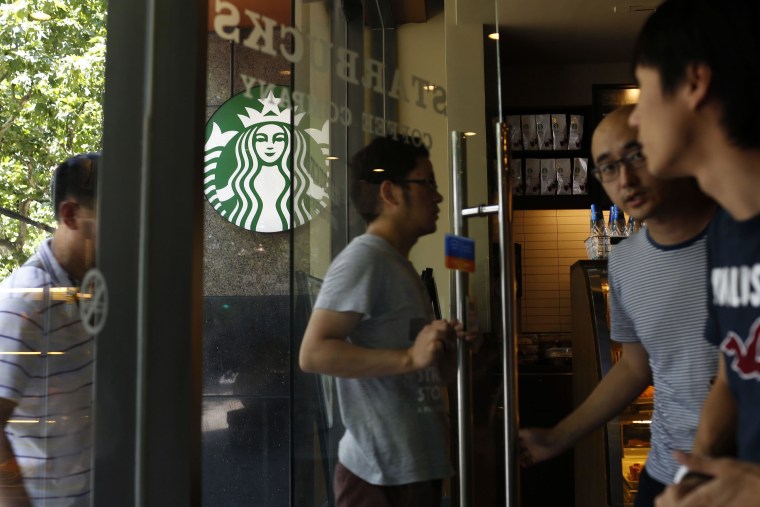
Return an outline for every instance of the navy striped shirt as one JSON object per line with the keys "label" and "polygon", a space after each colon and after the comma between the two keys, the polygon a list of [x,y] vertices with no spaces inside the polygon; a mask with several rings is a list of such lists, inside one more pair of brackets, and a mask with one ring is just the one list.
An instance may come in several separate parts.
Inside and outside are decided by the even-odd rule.
{"label": "navy striped shirt", "polygon": [[704,327],[707,316],[707,237],[705,232],[680,245],[665,246],[655,243],[645,229],[617,245],[610,255],[609,268],[611,336],[615,341],[633,343],[640,342],[648,353],[655,391],[654,410],[651,427],[651,448],[646,465],[647,472],[655,479],[665,484],[671,484],[679,466],[672,456],[672,450],[691,450],[698,423],[702,405],[717,371],[718,349],[704,339]]}
{"label": "navy striped shirt", "polygon": [[77,304],[73,298],[62,299],[54,295],[54,288],[69,287],[75,293],[74,284],[53,256],[48,239],[31,258],[0,285],[0,397],[14,402],[16,406],[5,431],[20,465],[26,489],[35,506],[89,506],[91,469],[94,338],[86,333],[81,323]]}

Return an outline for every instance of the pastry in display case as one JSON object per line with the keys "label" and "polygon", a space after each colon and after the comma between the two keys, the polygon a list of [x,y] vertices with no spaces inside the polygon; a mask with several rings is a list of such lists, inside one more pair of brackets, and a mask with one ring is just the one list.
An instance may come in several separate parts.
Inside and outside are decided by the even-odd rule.
{"label": "pastry in display case", "polygon": [[638,489],[639,475],[645,464],[650,448],[650,442],[651,436],[650,432],[651,418],[653,411],[653,400],[654,388],[650,385],[639,397],[619,418],[622,445],[623,443],[621,462],[624,487],[623,491],[625,504],[632,503]]}
{"label": "pastry in display case", "polygon": [[[576,477],[575,484],[576,504],[588,507],[630,507],[638,490],[639,476],[646,462],[650,447],[650,429],[654,397],[654,387],[650,386],[618,416],[580,442],[575,448],[575,463]],[[571,304],[573,320],[573,397],[576,408],[592,392],[602,378],[620,358],[623,346],[611,340],[607,296],[607,260],[577,261],[571,268]]]}

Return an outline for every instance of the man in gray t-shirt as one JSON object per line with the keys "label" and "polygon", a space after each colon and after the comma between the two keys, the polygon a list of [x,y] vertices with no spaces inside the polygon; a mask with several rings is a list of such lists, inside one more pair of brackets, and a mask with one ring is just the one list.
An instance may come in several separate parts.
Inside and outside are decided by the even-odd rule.
{"label": "man in gray t-shirt", "polygon": [[448,418],[445,401],[445,381],[453,376],[458,323],[433,319],[431,301],[407,255],[419,237],[435,231],[441,201],[427,150],[416,140],[396,140],[378,137],[352,159],[352,201],[368,225],[366,233],[354,240],[335,258],[328,271],[303,338],[298,362],[304,371],[335,376],[342,419],[347,430],[339,444],[339,461],[335,473],[336,507],[393,507],[401,505],[440,506],[442,480],[453,474],[448,455]]}

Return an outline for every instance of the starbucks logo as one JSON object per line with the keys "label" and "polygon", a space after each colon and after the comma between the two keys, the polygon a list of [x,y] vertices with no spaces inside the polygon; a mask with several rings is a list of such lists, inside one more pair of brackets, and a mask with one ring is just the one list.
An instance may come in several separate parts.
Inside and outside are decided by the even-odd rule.
{"label": "starbucks logo", "polygon": [[[279,86],[267,86],[265,98],[261,87],[234,96],[219,108],[209,120],[206,127],[204,191],[208,201],[219,214],[231,223],[248,230],[260,232],[278,232],[302,225],[310,220],[325,208],[328,202],[328,173],[326,156],[329,152],[329,121],[325,121],[320,128],[303,128],[311,119],[296,109],[291,116],[289,88]],[[286,107],[279,108],[284,101]]]}

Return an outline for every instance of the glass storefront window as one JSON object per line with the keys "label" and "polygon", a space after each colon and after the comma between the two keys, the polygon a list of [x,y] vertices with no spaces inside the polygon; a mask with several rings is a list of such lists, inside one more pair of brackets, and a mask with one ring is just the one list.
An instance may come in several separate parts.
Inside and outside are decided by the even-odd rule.
{"label": "glass storefront window", "polygon": [[4,55],[0,68],[0,95],[3,105],[0,120],[0,296],[0,470],[0,502],[4,505],[90,505],[93,486],[94,374],[97,339],[103,315],[98,305],[102,294],[95,273],[97,230],[97,187],[102,133],[106,30],[106,2],[102,0],[80,0],[66,3],[22,0],[0,5],[0,46]]}
{"label": "glass storefront window", "polygon": [[[109,219],[116,223],[116,208],[133,215],[120,235],[104,230],[112,254],[102,267],[119,287],[120,309],[110,332],[128,340],[109,340],[109,375],[113,380],[122,372],[131,378],[109,384],[113,411],[100,406],[99,416],[118,428],[135,449],[101,438],[101,467],[126,496],[132,483],[136,501],[166,497],[162,483],[187,485],[197,449],[180,445],[200,430],[203,505],[332,505],[332,478],[342,426],[332,378],[303,374],[296,364],[300,341],[315,298],[330,262],[365,226],[349,203],[350,157],[377,135],[410,135],[427,146],[443,201],[436,234],[421,238],[410,257],[417,271],[433,268],[444,318],[452,318],[448,273],[444,267],[443,235],[449,231],[451,130],[468,134],[468,164],[478,168],[470,177],[471,200],[486,202],[486,134],[490,129],[484,101],[484,25],[495,25],[493,0],[484,0],[471,10],[448,2],[349,1],[209,0],[202,42],[186,40],[200,1],[183,9],[177,0],[165,0],[133,12],[120,3],[117,49],[136,43],[124,64],[113,68],[110,135],[106,137],[109,157]],[[196,78],[204,56],[195,51],[205,51],[205,122],[195,138],[188,128],[198,122]],[[487,323],[488,270],[476,284]],[[135,466],[114,464],[115,449],[135,456]],[[445,497],[454,503],[458,486],[452,480],[445,485]],[[165,444],[177,455],[159,459],[153,450]],[[477,262],[488,267],[489,247],[484,247]],[[487,243],[487,226],[471,229]],[[131,39],[128,28],[143,28],[147,29]],[[187,499],[197,492],[176,488]],[[147,61],[131,57],[144,51]],[[201,407],[195,419],[196,393]]]}
{"label": "glass storefront window", "polygon": [[[204,503],[211,505],[264,497],[270,505],[322,505],[331,499],[331,479],[342,429],[331,379],[301,374],[295,360],[313,299],[332,258],[365,226],[348,202],[348,158],[375,135],[413,135],[433,150],[440,182],[446,180],[446,100],[443,71],[443,16],[440,12],[425,24],[409,25],[409,21],[426,22],[423,2],[410,12],[392,12],[390,3],[363,9],[360,3],[295,2],[292,10],[278,2],[234,2],[218,0],[209,4],[207,111],[204,191],[208,202],[205,213],[204,442]],[[427,46],[413,49],[423,34]]]}

